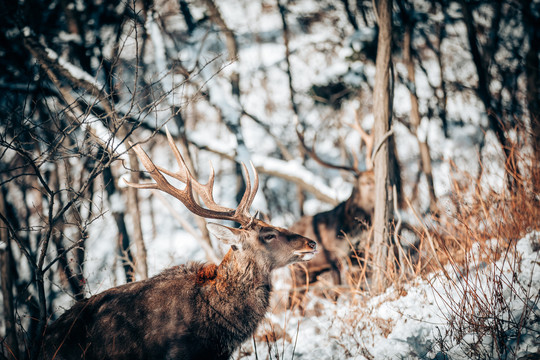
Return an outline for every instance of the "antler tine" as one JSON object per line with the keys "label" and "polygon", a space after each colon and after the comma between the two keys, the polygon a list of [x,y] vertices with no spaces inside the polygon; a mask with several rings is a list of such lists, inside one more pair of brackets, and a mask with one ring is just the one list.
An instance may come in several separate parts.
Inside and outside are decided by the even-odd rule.
{"label": "antler tine", "polygon": [[144,189],[159,189],[159,182],[168,182],[159,171],[155,165],[150,159],[144,150],[138,144],[132,147],[135,152],[137,156],[150,175],[157,183],[147,183],[143,184],[135,183],[130,182],[124,179],[124,181],[127,185],[135,188]]}
{"label": "antler tine", "polygon": [[[242,167],[245,175],[246,189],[240,202],[237,208],[237,214],[245,221],[249,224],[251,221],[252,217],[249,212],[251,206],[257,193],[259,184],[259,180],[258,173],[255,168],[252,162],[250,160],[250,164],[254,175],[254,179],[253,188],[251,186],[251,181],[248,170],[245,164],[242,162]],[[244,222],[242,225],[246,225]]]}
{"label": "antler tine", "polygon": [[215,177],[215,172],[213,167],[210,162],[210,173],[209,178],[206,185],[203,185],[196,181],[196,192],[203,198],[203,202],[210,208],[221,211],[227,211],[232,210],[226,207],[220,205],[216,203],[213,197],[213,189]]}
{"label": "antler tine", "polygon": [[360,121],[359,116],[358,109],[355,113],[355,123],[345,123],[350,127],[355,130],[359,133],[362,140],[365,144],[366,148],[366,167],[369,171],[373,166],[372,155],[374,143],[374,134],[368,134],[363,128]]}
{"label": "antler tine", "polygon": [[252,195],[251,197],[250,204],[252,203],[258,191],[259,185],[259,176],[257,171],[252,161],[250,161],[250,163],[252,170],[254,174],[254,187],[252,191]]}
{"label": "antler tine", "polygon": [[211,172],[207,184],[203,185],[193,177],[174,141],[170,133],[166,127],[165,129],[166,133],[170,148],[171,148],[178,164],[180,170],[175,173],[161,167],[157,166],[160,171],[185,183],[186,179],[190,179],[193,189],[202,199],[202,200],[207,207],[212,210],[223,211],[234,211],[232,209],[218,205],[213,198],[213,189],[215,174],[214,169],[210,163]]}
{"label": "antler tine", "polygon": [[[141,162],[155,182],[156,183],[138,184],[125,181],[128,186],[141,189],[155,189],[164,191],[182,201],[190,210],[195,208],[190,202],[195,203],[193,198],[191,182],[189,178],[184,179],[186,186],[184,190],[177,189],[171,185],[163,175],[160,170],[152,161],[138,143],[132,148]],[[188,196],[186,199],[186,193]]]}
{"label": "antler tine", "polygon": [[[165,130],[169,145],[176,159],[178,165],[180,169],[177,173],[170,172],[165,169],[159,169],[162,171],[173,177],[174,177],[183,182],[185,182],[187,177],[193,178],[190,173],[180,152],[175,144],[173,139],[167,127],[165,127]],[[180,172],[183,171],[183,173]]]}

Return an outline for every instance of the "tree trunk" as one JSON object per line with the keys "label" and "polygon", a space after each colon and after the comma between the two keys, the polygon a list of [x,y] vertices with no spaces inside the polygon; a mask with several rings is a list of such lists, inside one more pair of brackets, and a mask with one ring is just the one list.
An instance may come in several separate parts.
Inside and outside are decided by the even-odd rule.
{"label": "tree trunk", "polygon": [[[117,247],[126,278],[126,282],[131,282],[135,280],[135,269],[133,268],[134,262],[130,247],[130,239],[125,222],[125,214],[124,210],[116,210],[121,208],[119,207],[113,207],[112,214],[115,220],[118,232],[118,236]],[[108,197],[111,205],[117,200],[114,196],[119,193],[116,187],[114,178],[110,167],[104,169],[103,174],[103,179]]]}
{"label": "tree trunk", "polygon": [[62,254],[65,250],[63,233],[64,229],[60,226],[57,227],[62,231],[52,237],[58,253],[63,255],[59,255],[59,271],[61,275],[63,275],[65,281],[69,287],[76,300],[80,301],[84,299],[84,288],[83,284],[81,280],[82,276],[74,272],[68,259],[68,253]]}
{"label": "tree trunk", "polygon": [[[384,140],[374,158],[375,186],[375,200],[373,252],[374,257],[373,264],[374,268],[373,281],[375,291],[382,291],[386,286],[386,273],[389,239],[389,232],[388,227],[390,216],[392,195],[389,191],[389,154],[388,141]],[[392,0],[380,0],[377,5],[379,30],[374,91],[374,123],[373,127],[375,144],[379,144],[385,135],[389,131],[391,118],[390,109],[390,91],[389,82],[391,51],[391,33],[392,29],[391,18]]]}
{"label": "tree trunk", "polygon": [[[516,186],[514,179],[519,173],[517,166],[517,160],[510,141],[506,138],[506,129],[504,125],[503,114],[498,110],[501,106],[494,102],[494,97],[490,92],[489,87],[491,83],[491,78],[489,74],[488,68],[496,49],[493,41],[484,48],[483,55],[477,41],[476,30],[473,15],[466,0],[461,0],[462,9],[464,20],[467,30],[468,41],[472,57],[477,71],[478,79],[478,84],[476,90],[478,96],[484,105],[490,127],[494,132],[500,144],[505,157],[505,163],[509,188],[513,190]],[[496,33],[497,29],[493,29],[499,26],[499,19],[501,2],[497,1],[493,3],[495,7],[494,11],[497,15],[491,25],[491,31]]]}
{"label": "tree trunk", "polygon": [[[440,98],[438,95],[440,105],[439,112],[439,116],[442,122],[443,131],[446,138],[450,137],[449,136],[448,129],[448,118],[447,114],[448,96],[447,88],[445,80],[444,81],[445,67],[442,51],[442,43],[444,39],[446,31],[444,21],[439,26],[437,31],[438,37],[438,41],[436,54],[440,75],[440,82],[439,87],[441,94]],[[441,7],[441,11],[445,11],[444,7],[445,6]]]}
{"label": "tree trunk", "polygon": [[[238,60],[238,46],[236,38],[232,30],[228,27],[223,18],[217,6],[213,0],[203,0],[203,2],[209,11],[210,17],[214,23],[221,28],[221,30],[225,36],[227,51],[228,49],[228,57],[229,61],[233,62]],[[240,82],[239,75],[238,71],[234,70],[231,74],[230,79],[232,87],[232,92],[238,100],[240,96]]]}
{"label": "tree trunk", "polygon": [[350,24],[352,25],[356,32],[359,29],[358,24],[356,20],[356,18],[353,12],[350,7],[349,2],[349,0],[341,0],[342,4],[343,2],[344,9],[345,11]]}
{"label": "tree trunk", "polygon": [[[285,56],[286,70],[288,78],[289,92],[290,101],[293,112],[298,120],[299,118],[299,111],[295,96],[296,93],[293,84],[293,78],[291,68],[290,57],[291,53],[290,52],[289,39],[290,37],[289,28],[286,16],[288,10],[281,2],[281,0],[278,0],[277,3],[282,22],[283,30],[283,39],[285,47]],[[297,187],[297,201],[299,208],[299,215],[300,217],[304,216],[304,205],[306,197],[303,188]],[[306,156],[305,152],[302,146],[297,146],[302,160],[302,164],[305,164]]]}
{"label": "tree trunk", "polygon": [[[137,249],[135,265],[137,271],[141,277],[141,279],[148,279],[147,253],[143,238],[140,212],[139,205],[139,201],[137,193],[138,189],[132,187],[128,187],[127,192],[127,206],[132,222],[133,230],[132,235]],[[132,183],[139,183],[140,178],[138,170],[139,170],[137,155],[132,151],[129,153],[130,165],[132,170],[130,173]]]}
{"label": "tree trunk", "polygon": [[534,151],[537,164],[540,164],[540,74],[540,63],[539,59],[540,49],[540,18],[535,18],[534,13],[531,8],[531,0],[523,0],[522,5],[523,20],[525,25],[525,30],[528,34],[529,40],[529,49],[525,58],[525,65],[527,81],[526,85],[527,93],[527,103],[529,112],[532,141]]}
{"label": "tree trunk", "polygon": [[[234,33],[228,26],[214,0],[203,0],[204,5],[206,6],[209,12],[210,18],[221,30],[225,37],[225,41],[228,53],[228,60],[231,62],[238,62],[238,43]],[[222,117],[225,121],[225,124],[236,137],[238,148],[246,147],[241,130],[240,117],[240,113],[238,118],[230,118],[222,113]],[[240,76],[235,67],[231,73],[230,77],[231,89],[231,93],[236,100],[238,108],[242,107],[240,100],[241,91],[240,86]],[[236,165],[236,172],[238,179],[236,198],[241,200],[245,187],[244,178],[243,180],[241,165]],[[220,113],[222,109],[218,106]]]}
{"label": "tree trunk", "polygon": [[427,143],[427,139],[421,140],[418,135],[418,128],[420,125],[421,120],[417,95],[415,89],[416,89],[415,76],[415,68],[412,53],[412,39],[413,25],[410,21],[408,14],[404,14],[406,10],[404,6],[401,9],[403,18],[406,23],[403,44],[403,59],[407,68],[408,88],[410,93],[411,105],[410,119],[411,123],[411,129],[417,139],[420,155],[421,170],[425,175],[428,187],[429,201],[429,211],[435,211],[437,207],[437,201],[434,188],[431,159],[430,154],[429,147]]}
{"label": "tree trunk", "polygon": [[180,10],[184,18],[186,25],[188,29],[188,33],[191,34],[195,30],[196,26],[196,24],[194,20],[190,11],[188,3],[184,0],[180,0],[179,2]]}
{"label": "tree trunk", "polygon": [[[0,279],[3,302],[3,309],[5,325],[5,346],[8,350],[7,355],[7,359],[19,359],[19,349],[17,335],[17,330],[15,318],[15,311],[13,295],[13,284],[12,280],[14,277],[12,273],[13,269],[11,247],[9,235],[6,225],[2,224],[0,227],[0,243],[5,243],[5,248],[0,249]],[[6,219],[7,217],[4,200],[4,194],[2,190],[0,190],[0,212]]]}

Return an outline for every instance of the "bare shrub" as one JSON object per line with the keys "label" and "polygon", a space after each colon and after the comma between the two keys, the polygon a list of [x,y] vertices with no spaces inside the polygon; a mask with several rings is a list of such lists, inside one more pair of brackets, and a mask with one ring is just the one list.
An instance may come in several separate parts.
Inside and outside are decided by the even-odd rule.
{"label": "bare shrub", "polygon": [[454,181],[456,211],[444,225],[438,227],[435,235],[440,264],[446,264],[443,274],[447,285],[439,293],[440,307],[446,309],[448,328],[437,335],[438,355],[458,354],[465,357],[481,359],[501,358],[508,359],[519,358],[527,344],[538,346],[539,327],[533,325],[540,320],[539,294],[531,292],[534,271],[537,271],[538,259],[523,258],[537,249],[518,249],[518,240],[526,236],[530,237],[531,243],[538,247],[540,243],[540,222],[540,209],[538,195],[533,191],[539,186],[538,168],[530,155],[514,152],[521,162],[521,172],[514,171],[508,175],[518,184],[510,189],[496,190],[464,173],[456,174],[455,179],[466,179],[460,182]]}

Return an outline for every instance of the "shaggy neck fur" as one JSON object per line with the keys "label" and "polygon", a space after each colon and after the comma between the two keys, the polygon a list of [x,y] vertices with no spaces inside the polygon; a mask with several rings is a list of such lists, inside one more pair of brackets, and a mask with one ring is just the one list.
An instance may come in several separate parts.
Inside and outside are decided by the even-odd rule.
{"label": "shaggy neck fur", "polygon": [[270,266],[249,257],[248,251],[234,251],[230,249],[219,266],[208,265],[199,271],[205,273],[206,278],[201,287],[201,300],[208,304],[208,317],[213,319],[215,333],[205,334],[226,345],[231,351],[248,338],[255,330],[267,312],[271,290]]}

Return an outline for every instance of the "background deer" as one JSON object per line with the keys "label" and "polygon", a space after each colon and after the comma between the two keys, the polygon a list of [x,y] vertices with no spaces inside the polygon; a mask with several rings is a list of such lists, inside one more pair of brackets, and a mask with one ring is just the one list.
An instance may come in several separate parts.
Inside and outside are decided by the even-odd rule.
{"label": "background deer", "polygon": [[[167,131],[168,140],[181,170],[174,173],[155,165],[138,144],[133,148],[155,182],[150,184],[127,184],[141,189],[159,189],[177,198],[193,213],[204,218],[230,220],[242,224],[240,229],[209,223],[208,228],[218,239],[232,246],[220,264],[191,263],[173,267],[150,279],[115,287],[77,303],[47,328],[42,359],[228,359],[235,349],[252,334],[267,312],[272,287],[270,273],[275,269],[297,262],[311,260],[317,251],[315,242],[285,229],[272,226],[250,215],[249,210],[258,190],[258,176],[254,168],[255,179],[253,189],[245,165],[246,190],[240,203],[235,210],[216,204],[213,197],[214,170],[205,186],[192,177],[171,137]],[[182,190],[172,186],[163,174],[168,175],[186,184]],[[206,207],[199,205],[194,199],[193,190],[200,196]]]}
{"label": "background deer", "polygon": [[322,250],[309,263],[292,265],[293,287],[290,299],[292,303],[300,302],[306,289],[306,285],[317,281],[318,276],[330,270],[333,283],[337,285],[341,284],[342,260],[347,257],[353,250],[362,249],[367,245],[374,211],[374,199],[375,181],[372,166],[373,136],[365,132],[356,118],[355,124],[347,124],[360,133],[366,149],[366,170],[360,172],[356,156],[353,166],[340,166],[329,163],[321,159],[314,150],[306,145],[303,134],[297,131],[300,143],[309,156],[322,165],[331,168],[348,171],[353,174],[355,178],[352,192],[349,198],[330,210],[301,218],[289,228],[290,230],[316,240]]}

